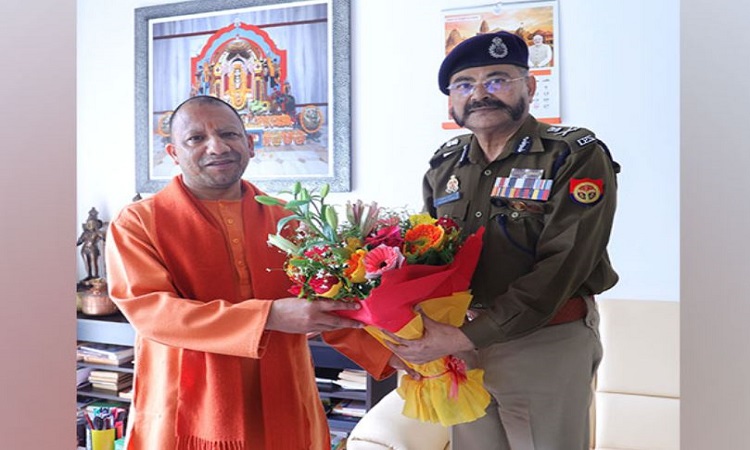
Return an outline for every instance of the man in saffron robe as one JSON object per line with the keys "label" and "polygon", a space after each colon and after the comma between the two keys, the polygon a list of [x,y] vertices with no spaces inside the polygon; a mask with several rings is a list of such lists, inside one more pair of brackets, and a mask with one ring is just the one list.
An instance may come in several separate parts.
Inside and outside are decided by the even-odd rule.
{"label": "man in saffron robe", "polygon": [[288,296],[289,283],[283,270],[284,255],[266,245],[267,234],[275,232],[277,220],[286,214],[282,208],[259,205],[253,198],[262,192],[241,177],[254,151],[240,118],[231,106],[212,96],[193,97],[176,108],[171,120],[171,141],[165,149],[183,172],[155,196],[126,206],[112,223],[106,252],[111,297],[136,330],[136,363],[127,450],[265,450],[330,449],[327,421],[317,391],[306,332],[323,332],[326,339],[378,378],[388,376],[399,363],[393,355],[359,328],[359,323],[330,313],[335,310],[356,309],[354,304],[322,300],[313,302]]}

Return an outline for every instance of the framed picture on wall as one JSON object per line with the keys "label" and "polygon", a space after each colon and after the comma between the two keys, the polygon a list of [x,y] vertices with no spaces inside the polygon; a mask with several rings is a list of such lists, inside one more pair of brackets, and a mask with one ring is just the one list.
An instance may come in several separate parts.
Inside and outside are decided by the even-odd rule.
{"label": "framed picture on wall", "polygon": [[301,181],[310,189],[329,183],[332,191],[350,191],[350,0],[215,0],[177,3],[135,9],[136,80],[135,85],[136,184],[137,192],[158,192],[180,171],[163,149],[170,138],[169,121],[174,107],[192,96],[207,95],[218,97],[234,107],[242,119],[247,133],[253,137],[256,153],[243,176],[267,192],[289,190],[294,182]]}

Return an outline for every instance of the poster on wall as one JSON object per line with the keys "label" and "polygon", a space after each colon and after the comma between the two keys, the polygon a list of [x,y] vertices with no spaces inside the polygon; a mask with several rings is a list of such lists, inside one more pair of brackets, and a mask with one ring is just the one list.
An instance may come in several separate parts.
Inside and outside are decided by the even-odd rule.
{"label": "poster on wall", "polygon": [[213,96],[224,100],[236,110],[255,146],[255,154],[243,176],[268,192],[287,190],[300,179],[313,188],[328,184],[333,191],[350,190],[349,0],[216,0],[211,2],[184,2],[136,9],[136,177],[138,192],[156,192],[180,171],[163,149],[170,139],[170,118],[175,107],[188,98],[195,96]]}
{"label": "poster on wall", "polygon": [[[475,35],[500,31],[512,32],[524,39],[529,48],[529,72],[537,79],[537,90],[530,106],[530,111],[538,120],[549,123],[560,123],[560,50],[558,36],[558,0],[547,0],[529,1],[525,0],[516,2],[503,2],[486,5],[443,10],[443,18],[446,55],[458,44]],[[442,123],[442,128],[447,129],[455,129],[460,127],[450,118]]]}

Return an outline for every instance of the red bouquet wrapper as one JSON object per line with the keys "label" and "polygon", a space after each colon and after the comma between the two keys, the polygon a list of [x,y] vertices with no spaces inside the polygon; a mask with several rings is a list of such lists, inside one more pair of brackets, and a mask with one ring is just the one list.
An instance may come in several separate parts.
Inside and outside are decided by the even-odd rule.
{"label": "red bouquet wrapper", "polygon": [[484,229],[482,226],[476,233],[468,236],[450,264],[442,266],[422,265],[406,265],[383,274],[380,285],[372,290],[366,300],[361,302],[361,309],[354,311],[335,311],[338,315],[356,320],[394,333],[401,329],[415,316],[414,307],[421,302],[433,298],[445,297],[468,289],[481,252]]}

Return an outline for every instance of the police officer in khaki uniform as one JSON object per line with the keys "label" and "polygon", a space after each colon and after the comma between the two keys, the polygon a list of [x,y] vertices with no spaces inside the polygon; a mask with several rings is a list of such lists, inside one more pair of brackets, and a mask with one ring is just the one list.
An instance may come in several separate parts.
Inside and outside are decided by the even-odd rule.
{"label": "police officer in khaki uniform", "polygon": [[593,296],[610,288],[619,280],[611,265],[606,251],[616,207],[616,172],[620,171],[604,144],[589,129],[542,124],[528,113],[537,84],[528,70],[528,49],[524,41],[514,34],[501,32],[475,36],[458,45],[443,61],[439,74],[439,89],[450,97],[454,121],[473,132],[447,141],[433,156],[423,182],[425,208],[435,217],[447,216],[457,221],[467,233],[486,227],[483,251],[473,279],[470,318],[460,329],[425,319],[426,332],[421,340],[401,341],[392,350],[404,360],[422,363],[453,353],[464,357],[469,365],[485,369],[485,386],[493,398],[484,418],[452,427],[453,450],[581,450],[589,448],[589,407],[592,396],[591,384],[602,355],[598,331],[598,316]]}

